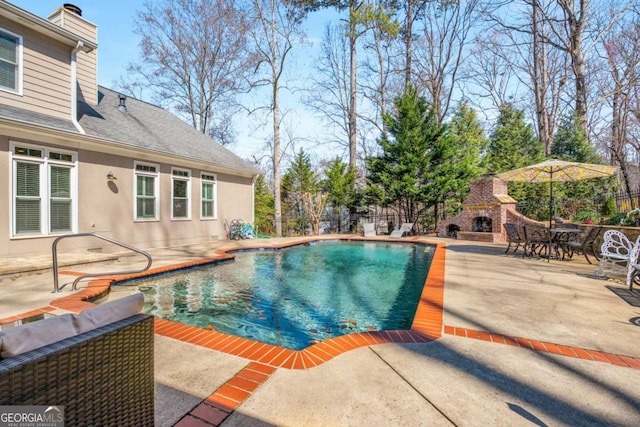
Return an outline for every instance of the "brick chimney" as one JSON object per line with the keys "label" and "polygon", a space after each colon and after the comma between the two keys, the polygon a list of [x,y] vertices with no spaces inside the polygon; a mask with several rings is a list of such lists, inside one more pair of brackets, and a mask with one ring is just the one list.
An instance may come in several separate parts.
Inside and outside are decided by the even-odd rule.
{"label": "brick chimney", "polygon": [[[97,48],[88,53],[81,51],[77,52],[77,72],[78,100],[92,105],[96,105],[98,101],[97,96]],[[97,44],[97,26],[83,18],[81,9],[73,4],[66,3],[47,17],[49,21],[89,41]]]}

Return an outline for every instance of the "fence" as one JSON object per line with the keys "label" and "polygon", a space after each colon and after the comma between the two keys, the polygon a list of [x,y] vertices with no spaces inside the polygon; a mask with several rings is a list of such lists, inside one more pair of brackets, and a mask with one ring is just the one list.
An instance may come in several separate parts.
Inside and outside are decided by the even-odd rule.
{"label": "fence", "polygon": [[[612,216],[616,213],[624,214],[640,206],[640,191],[636,191],[629,194],[625,192],[621,192],[613,195],[607,194],[596,196],[590,199],[572,200],[556,200],[553,205],[554,217],[560,217],[565,219],[572,220],[580,213],[591,213],[599,219]],[[524,215],[534,219],[545,220],[549,218],[549,200],[531,200],[516,204],[516,210]],[[608,212],[607,201],[612,197],[615,204],[615,212]]]}
{"label": "fence", "polygon": [[633,209],[640,207],[640,189],[627,194],[626,192],[621,192],[615,195],[614,198],[617,208],[617,212],[628,212]]}

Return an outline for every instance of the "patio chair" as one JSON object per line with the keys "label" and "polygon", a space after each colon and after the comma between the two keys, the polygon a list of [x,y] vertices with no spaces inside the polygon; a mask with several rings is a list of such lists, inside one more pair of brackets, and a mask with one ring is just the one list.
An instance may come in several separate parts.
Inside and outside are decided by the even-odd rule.
{"label": "patio chair", "polygon": [[504,226],[507,233],[508,245],[505,251],[505,254],[509,252],[512,244],[516,246],[513,250],[513,254],[517,251],[521,244],[523,245],[523,251],[526,241],[520,234],[518,230],[518,226],[513,223],[505,223]]}
{"label": "patio chair", "polygon": [[389,223],[385,220],[380,220],[378,223],[376,231],[377,234],[388,234],[389,232]]}
{"label": "patio chair", "polygon": [[630,290],[633,290],[633,283],[635,282],[640,286],[640,236],[638,236],[630,255],[630,259],[627,268],[627,272],[626,283]]}
{"label": "patio chair", "polygon": [[395,230],[394,230],[390,233],[390,237],[398,238],[403,237],[405,233],[410,234],[413,228],[414,223],[403,223],[399,229]]}
{"label": "patio chair", "polygon": [[640,263],[636,264],[632,264],[631,268],[631,276],[628,281],[629,283],[629,289],[633,291],[633,284],[635,283],[640,286]]}
{"label": "patio chair", "polygon": [[557,257],[558,253],[557,247],[553,244],[549,229],[542,227],[530,226],[524,225],[523,229],[525,241],[524,252],[523,256],[532,256],[536,254],[541,257],[545,257],[548,261],[552,255],[551,252],[554,248]]}
{"label": "patio chair", "polygon": [[589,264],[593,264],[587,255],[592,254],[598,261],[600,258],[594,246],[595,242],[599,235],[603,227],[591,227],[585,236],[581,239],[574,241],[570,240],[563,243],[563,246],[567,253],[569,258],[571,259],[574,253],[583,254]]}
{"label": "patio chair", "polygon": [[375,223],[363,223],[363,229],[364,237],[376,237],[376,230]]}
{"label": "patio chair", "polygon": [[640,241],[640,236],[635,245],[628,238],[625,234],[617,230],[607,230],[603,236],[603,242],[601,246],[601,257],[600,262],[594,273],[597,276],[606,276],[609,274],[628,274],[632,264],[632,254]]}

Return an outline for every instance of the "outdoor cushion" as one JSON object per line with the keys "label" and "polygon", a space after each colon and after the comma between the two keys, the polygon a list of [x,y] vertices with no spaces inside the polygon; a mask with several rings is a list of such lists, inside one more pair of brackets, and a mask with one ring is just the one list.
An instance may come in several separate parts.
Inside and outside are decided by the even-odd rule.
{"label": "outdoor cushion", "polygon": [[74,315],[68,314],[58,316],[34,322],[7,330],[6,332],[0,332],[0,358],[4,359],[16,356],[76,335],[76,331],[73,320]]}
{"label": "outdoor cushion", "polygon": [[140,312],[144,303],[144,296],[140,293],[136,293],[123,298],[107,302],[85,310],[74,317],[74,323],[77,333],[80,334],[111,323],[127,318]]}

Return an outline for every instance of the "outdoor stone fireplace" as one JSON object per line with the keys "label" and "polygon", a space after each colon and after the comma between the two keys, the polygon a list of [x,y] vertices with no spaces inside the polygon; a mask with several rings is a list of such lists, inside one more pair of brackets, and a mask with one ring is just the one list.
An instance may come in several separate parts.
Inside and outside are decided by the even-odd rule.
{"label": "outdoor stone fireplace", "polygon": [[481,216],[473,218],[472,223],[472,230],[470,231],[477,232],[492,232],[492,218],[485,216]]}
{"label": "outdoor stone fireplace", "polygon": [[463,203],[462,211],[455,217],[440,224],[438,232],[439,236],[455,237],[459,239],[489,242],[506,242],[506,233],[503,228],[503,224],[507,221],[507,212],[511,210],[511,215],[516,214],[516,200],[509,196],[507,190],[507,183],[492,175],[488,175],[471,182],[469,194]]}

